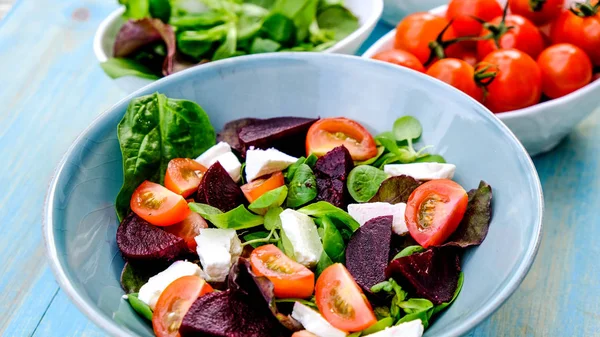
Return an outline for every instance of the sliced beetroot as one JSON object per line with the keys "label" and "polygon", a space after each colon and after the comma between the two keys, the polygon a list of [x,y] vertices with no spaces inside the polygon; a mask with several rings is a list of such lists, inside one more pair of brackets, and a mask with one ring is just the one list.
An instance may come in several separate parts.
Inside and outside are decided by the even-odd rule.
{"label": "sliced beetroot", "polygon": [[261,119],[251,118],[243,118],[228,122],[223,128],[222,131],[218,133],[217,138],[217,142],[223,141],[229,144],[231,148],[236,150],[241,153],[243,149],[242,145],[239,139],[239,134],[242,128],[261,121]]}
{"label": "sliced beetroot", "polygon": [[125,259],[131,262],[144,263],[164,263],[176,260],[179,257],[189,255],[189,250],[184,240],[155,226],[142,219],[132,212],[122,221],[117,231],[117,244],[121,252]]}
{"label": "sliced beetroot", "polygon": [[243,155],[251,147],[262,149],[275,148],[287,154],[298,157],[302,156],[305,152],[305,145],[306,135],[310,127],[317,119],[304,118],[298,117],[278,117],[269,119],[259,120],[242,128],[238,135]]}
{"label": "sliced beetroot", "polygon": [[219,162],[217,162],[211,166],[204,175],[199,187],[196,199],[197,202],[207,204],[217,208],[224,212],[232,210],[245,202],[245,198],[241,189],[222,166]]}
{"label": "sliced beetroot", "polygon": [[375,285],[386,280],[386,267],[388,266],[393,218],[392,216],[382,216],[370,220],[354,232],[347,246],[346,253],[346,267],[357,283],[366,292],[370,293],[370,289]]}
{"label": "sliced beetroot", "polygon": [[442,248],[433,248],[421,253],[411,255],[393,260],[386,269],[386,277],[395,279],[399,284],[410,292],[416,293],[416,297],[426,298],[436,305],[446,302],[451,300],[457,288],[460,271],[460,263],[457,249],[450,247],[444,247]]}
{"label": "sliced beetroot", "polygon": [[318,195],[317,201],[326,201],[339,208],[346,209],[349,198],[349,194],[346,185],[348,175],[354,166],[352,158],[348,150],[343,146],[339,146],[330,151],[322,157],[318,159],[314,167],[315,177],[316,175]]}

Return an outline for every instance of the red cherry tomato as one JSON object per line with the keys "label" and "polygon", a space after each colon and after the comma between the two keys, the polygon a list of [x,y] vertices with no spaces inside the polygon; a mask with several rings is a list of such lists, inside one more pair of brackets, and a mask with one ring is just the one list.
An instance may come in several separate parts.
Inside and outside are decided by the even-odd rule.
{"label": "red cherry tomato", "polygon": [[[495,39],[490,39],[482,40],[477,43],[477,54],[479,59],[482,59],[495,50],[502,49],[516,49],[524,52],[533,58],[536,59],[543,50],[545,46],[543,36],[537,27],[524,17],[517,15],[508,15],[503,25],[502,21],[502,17],[498,17],[489,23],[499,28],[500,32],[497,37],[500,48],[497,47]],[[491,30],[484,28],[479,36],[483,37],[488,36]],[[508,27],[514,27],[509,30]]]}
{"label": "red cherry tomato", "polygon": [[265,193],[275,189],[284,185],[285,184],[284,177],[282,172],[276,172],[269,177],[265,179],[260,178],[241,186],[242,191],[249,202],[252,203]]}
{"label": "red cherry tomato", "polygon": [[314,334],[306,330],[302,330],[300,331],[294,332],[292,335],[292,337],[319,337]]}
{"label": "red cherry tomato", "polygon": [[[411,14],[406,17],[398,24],[396,34],[394,47],[409,52],[417,57],[421,63],[425,64],[430,57],[431,51],[429,46],[430,42],[435,41],[438,36],[449,23],[445,18],[424,12]],[[453,28],[450,26],[443,36],[444,41],[456,38]]]}
{"label": "red cherry tomato", "polygon": [[423,184],[413,191],[408,200],[405,214],[405,218],[410,234],[419,244],[425,248],[443,244],[448,237],[455,231],[463,217],[468,203],[468,197],[466,191],[458,184],[451,180],[442,179],[440,180],[433,180]]}
{"label": "red cherry tomato", "polygon": [[197,298],[213,291],[213,288],[201,278],[197,276],[184,276],[172,282],[161,294],[156,305],[152,320],[153,329],[157,337],[179,337],[179,328],[186,313]]}
{"label": "red cherry tomato", "polygon": [[542,90],[545,95],[551,98],[559,98],[577,90],[585,86],[591,82],[593,73],[593,68],[590,59],[582,49],[570,44],[557,44],[546,49],[540,56],[537,62],[540,68],[542,75]]}
{"label": "red cherry tomato", "polygon": [[466,62],[458,59],[450,58],[440,60],[435,63],[427,70],[427,74],[448,84],[462,91],[481,103],[483,99],[483,90],[477,83],[475,79],[475,71],[473,67]]}
{"label": "red cherry tomato", "polygon": [[565,0],[511,0],[509,3],[509,7],[512,13],[523,16],[535,24],[539,26],[549,23],[559,17],[563,9]]}
{"label": "red cherry tomato", "polygon": [[184,239],[191,251],[196,251],[197,244],[194,238],[200,234],[200,230],[204,228],[208,228],[208,225],[205,219],[199,214],[194,212],[190,212],[189,216],[181,222],[171,226],[164,227],[164,230],[175,235]]}
{"label": "red cherry tomato", "polygon": [[173,225],[182,221],[190,215],[190,210],[186,201],[182,196],[175,193],[158,184],[147,181],[144,181],[133,193],[130,203],[131,210],[145,220],[156,226],[168,226]]}
{"label": "red cherry tomato", "polygon": [[[579,9],[580,16],[576,15],[570,11],[564,11],[552,26],[551,33],[551,38],[554,43],[570,43],[584,50],[590,58],[594,65],[600,66],[600,2],[597,1],[595,6],[588,4],[580,4],[581,8],[588,8],[583,10]],[[577,5],[575,9],[577,12]]]}
{"label": "red cherry tomato", "polygon": [[452,26],[455,32],[456,36],[460,37],[473,36],[479,36],[482,29],[482,24],[472,18],[475,17],[479,18],[487,22],[497,17],[502,16],[503,12],[502,8],[496,0],[450,0],[446,14],[447,21],[454,20]]}
{"label": "red cherry tomato", "polygon": [[372,57],[374,59],[379,60],[390,63],[409,68],[421,72],[425,72],[425,68],[418,58],[412,54],[403,50],[395,49],[384,51],[377,54]]}
{"label": "red cherry tomato", "polygon": [[485,64],[497,65],[497,74],[493,82],[486,87],[488,93],[484,101],[485,104],[492,112],[497,113],[520,109],[539,103],[541,96],[541,72],[536,62],[528,55],[520,51],[513,49],[499,50],[491,53],[481,62]]}
{"label": "red cherry tomato", "polygon": [[254,249],[251,254],[250,259],[253,272],[259,276],[265,276],[273,283],[275,296],[279,298],[305,298],[309,297],[313,294],[315,281],[314,273],[304,266],[294,261],[288,257],[274,245],[270,244]]}
{"label": "red cherry tomato", "polygon": [[306,147],[307,155],[314,154],[318,156],[322,156],[336,147],[343,145],[346,147],[355,161],[362,161],[367,160],[377,155],[378,151],[377,146],[373,137],[362,125],[355,121],[341,117],[339,118],[325,118],[318,121],[311,126],[307,134],[306,143]]}
{"label": "red cherry tomato", "polygon": [[325,319],[333,326],[341,330],[352,332],[364,330],[377,322],[376,318],[369,302],[362,291],[348,271],[341,263],[335,263],[324,270],[318,278],[315,289],[315,295],[317,307]]}
{"label": "red cherry tomato", "polygon": [[196,192],[201,181],[203,175],[208,169],[194,160],[187,158],[174,158],[168,164],[165,176],[165,187],[170,190],[178,194],[180,194],[185,198]]}

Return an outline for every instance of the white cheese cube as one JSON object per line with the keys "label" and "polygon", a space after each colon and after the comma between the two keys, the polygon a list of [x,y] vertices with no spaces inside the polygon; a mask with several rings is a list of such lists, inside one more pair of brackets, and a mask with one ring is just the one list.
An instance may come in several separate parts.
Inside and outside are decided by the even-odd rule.
{"label": "white cheese cube", "polygon": [[317,228],[314,222],[309,216],[291,209],[285,209],[280,215],[280,219],[282,223],[282,229],[294,248],[295,260],[299,263],[309,268],[314,267],[318,262],[323,250],[320,238],[317,231]]}
{"label": "white cheese cube", "polygon": [[208,168],[216,162],[218,157],[229,152],[231,152],[231,148],[229,144],[225,142],[220,142],[213,146],[200,155],[196,160],[198,162]]}
{"label": "white cheese cube", "polygon": [[248,182],[250,182],[262,176],[284,170],[288,167],[296,162],[297,158],[288,155],[275,149],[270,149],[264,150],[251,148],[246,153],[246,178]]}
{"label": "white cheese cube", "polygon": [[241,164],[237,157],[231,150],[230,145],[225,142],[220,142],[209,149],[197,158],[196,161],[208,168],[218,161],[229,174],[234,181],[238,183],[241,178]]}
{"label": "white cheese cube", "polygon": [[403,235],[408,232],[405,220],[405,214],[406,204],[404,203],[393,204],[382,202],[374,202],[376,203],[353,204],[348,205],[348,212],[361,226],[373,218],[384,216],[393,216],[393,221],[392,228],[394,232],[399,235]]}
{"label": "white cheese cube", "polygon": [[347,336],[347,333],[332,326],[328,321],[324,319],[320,313],[299,302],[295,302],[291,316],[303,325],[304,329],[320,337],[343,337]]}
{"label": "white cheese cube", "polygon": [[193,263],[185,261],[176,261],[165,270],[150,278],[147,283],[142,286],[139,291],[138,298],[149,306],[154,311],[156,303],[162,293],[168,286],[172,282],[181,277],[194,275],[201,276],[202,272],[199,266]]}
{"label": "white cheese cube", "polygon": [[224,282],[229,272],[231,265],[238,259],[242,252],[241,242],[237,235],[236,231],[232,229],[224,229],[206,228],[200,230],[200,234],[194,238],[197,244],[197,250],[207,281],[212,282]]}
{"label": "white cheese cube", "polygon": [[390,327],[376,333],[370,335],[368,336],[375,337],[420,337],[423,335],[424,329],[423,325],[420,319],[415,320],[411,321],[400,324],[396,326]]}
{"label": "white cheese cube", "polygon": [[456,166],[452,164],[432,163],[414,163],[410,164],[393,164],[385,165],[384,168],[385,173],[394,176],[406,175],[418,180],[450,179],[452,179],[456,170]]}

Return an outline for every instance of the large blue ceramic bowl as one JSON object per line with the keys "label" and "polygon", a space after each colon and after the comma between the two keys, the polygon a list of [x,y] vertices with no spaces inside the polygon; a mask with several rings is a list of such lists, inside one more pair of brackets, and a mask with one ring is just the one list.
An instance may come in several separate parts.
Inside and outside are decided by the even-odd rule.
{"label": "large blue ceramic bowl", "polygon": [[199,103],[208,113],[217,130],[228,121],[242,117],[271,117],[285,115],[315,117],[345,116],[360,121],[374,133],[389,130],[396,117],[408,114],[416,116],[422,122],[424,131],[421,144],[430,144],[450,162],[457,165],[456,180],[466,188],[476,187],[482,178],[494,187],[494,213],[488,237],[482,245],[467,252],[463,260],[465,279],[464,287],[456,302],[432,324],[425,336],[458,336],[470,330],[501,306],[520,284],[533,262],[540,239],[543,203],[540,182],[530,158],[510,130],[481,105],[451,87],[410,70],[356,57],[318,54],[279,54],[235,58],[188,70],[168,77],[139,90],[100,116],[74,143],[60,164],[49,190],[45,212],[44,234],[51,266],[59,283],[72,300],[90,319],[114,336],[153,336],[151,327],[134,313],[121,297],[123,293],[119,284],[119,276],[124,263],[117,248],[115,235],[118,224],[113,204],[122,182],[122,161],[116,134],[116,128],[131,98],[159,91],[170,97],[188,99]]}

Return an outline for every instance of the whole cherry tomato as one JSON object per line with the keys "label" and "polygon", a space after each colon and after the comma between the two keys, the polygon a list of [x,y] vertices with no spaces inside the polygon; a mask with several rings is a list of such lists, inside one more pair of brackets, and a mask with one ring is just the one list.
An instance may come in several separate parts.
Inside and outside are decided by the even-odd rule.
{"label": "whole cherry tomato", "polygon": [[[426,12],[416,13],[407,16],[398,24],[396,34],[394,48],[401,49],[409,52],[417,57],[421,63],[425,64],[429,60],[431,53],[430,42],[434,42],[437,38],[448,25],[449,23],[446,19]],[[442,38],[446,41],[457,38],[452,27],[448,27]]]}
{"label": "whole cherry tomato", "polygon": [[478,85],[476,81],[474,68],[466,62],[462,60],[451,58],[448,58],[437,61],[427,70],[427,74],[435,78],[453,86],[481,103],[483,99],[483,89]]}
{"label": "whole cherry tomato", "polygon": [[563,10],[565,0],[509,0],[509,6],[512,13],[523,16],[539,26],[549,23],[559,17]]}
{"label": "whole cherry tomato", "polygon": [[505,18],[499,17],[488,23],[481,33],[481,37],[488,37],[488,39],[482,40],[477,43],[477,53],[479,59],[483,59],[494,50],[503,49],[516,49],[524,52],[533,58],[536,59],[543,50],[545,46],[542,34],[536,26],[527,19],[519,15],[507,15]]}
{"label": "whole cherry tomato", "polygon": [[502,8],[496,0],[450,0],[446,14],[447,21],[454,20],[452,26],[455,32],[456,36],[460,37],[473,36],[479,36],[483,25],[472,17],[477,17],[487,22],[502,15]]}
{"label": "whole cherry tomato", "polygon": [[490,53],[481,63],[485,64],[497,65],[497,74],[493,82],[487,86],[487,94],[484,103],[492,112],[497,113],[515,110],[531,106],[538,103],[541,98],[541,72],[536,62],[528,55],[516,49],[503,49]]}
{"label": "whole cherry tomato", "polygon": [[600,66],[600,1],[596,1],[595,5],[589,2],[575,4],[571,11],[564,11],[561,15],[554,23],[551,30],[551,38],[554,43],[571,43],[584,50],[596,66]]}
{"label": "whole cherry tomato", "polygon": [[558,44],[548,48],[542,52],[537,62],[540,68],[542,75],[542,90],[545,95],[551,98],[559,98],[579,89],[589,84],[592,79],[593,68],[590,59],[582,49],[570,44]]}
{"label": "whole cherry tomato", "polygon": [[372,57],[374,59],[402,66],[421,72],[425,72],[425,68],[421,62],[417,57],[410,53],[403,50],[395,49],[384,51],[377,54]]}

